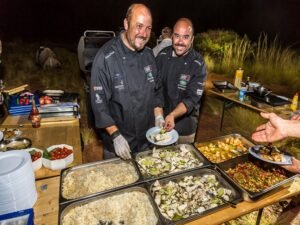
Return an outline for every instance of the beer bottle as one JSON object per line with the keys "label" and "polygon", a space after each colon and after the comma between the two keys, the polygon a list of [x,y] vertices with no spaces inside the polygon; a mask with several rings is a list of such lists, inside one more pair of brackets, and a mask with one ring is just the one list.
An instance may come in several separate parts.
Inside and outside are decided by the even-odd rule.
{"label": "beer bottle", "polygon": [[37,128],[41,126],[40,125],[41,117],[38,109],[35,102],[34,95],[32,98],[32,108],[30,113],[28,119],[32,121],[32,126],[33,128]]}

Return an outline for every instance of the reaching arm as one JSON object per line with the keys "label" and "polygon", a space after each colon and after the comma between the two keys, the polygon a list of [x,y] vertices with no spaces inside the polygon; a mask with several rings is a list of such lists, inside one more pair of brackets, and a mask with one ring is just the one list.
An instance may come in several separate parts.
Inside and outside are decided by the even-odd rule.
{"label": "reaching arm", "polygon": [[287,137],[299,137],[300,139],[300,121],[294,120],[285,120],[281,118],[274,113],[261,113],[262,118],[269,119],[269,121],[268,122],[256,128],[256,131],[252,134],[252,138],[254,141],[261,142],[272,142],[280,140]]}

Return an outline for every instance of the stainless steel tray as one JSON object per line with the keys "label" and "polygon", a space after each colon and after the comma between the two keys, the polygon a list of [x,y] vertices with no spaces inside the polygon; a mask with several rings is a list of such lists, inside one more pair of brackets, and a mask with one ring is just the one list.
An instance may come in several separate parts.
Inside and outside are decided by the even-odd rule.
{"label": "stainless steel tray", "polygon": [[9,140],[2,141],[0,144],[0,152],[3,152],[13,150],[20,150],[25,149],[31,147],[31,140],[27,138],[23,138],[20,137],[16,138]]}
{"label": "stainless steel tray", "polygon": [[[60,205],[59,210],[59,225],[63,225],[63,219],[66,214],[71,210],[79,206],[83,206],[89,203],[99,200],[115,196],[121,194],[129,193],[134,192],[140,192],[146,195],[150,203],[157,221],[156,225],[163,225],[163,224],[160,218],[154,202],[153,201],[145,186],[146,185],[140,185],[132,187],[131,187],[116,191],[108,193],[101,195],[91,197],[87,199],[84,199],[80,200],[70,203],[64,205]],[[135,204],[135,208],[130,203],[126,205],[131,208],[127,210],[129,210],[136,218],[139,214],[138,213],[142,211]],[[122,208],[120,213],[120,211],[116,212],[121,215],[124,208]],[[121,202],[114,202],[112,201],[109,203],[114,204],[114,203],[118,204]],[[146,211],[147,215],[145,216],[149,217],[149,211]],[[84,213],[83,210],[80,210],[80,214]],[[129,224],[131,223],[127,223],[125,224]],[[100,222],[101,218],[99,221]],[[143,224],[138,224],[141,225]]]}
{"label": "stainless steel tray", "polygon": [[[240,189],[233,183],[221,174],[216,166],[212,165],[209,166],[205,168],[201,168],[191,171],[173,176],[167,178],[159,179],[160,184],[164,185],[170,181],[177,182],[188,176],[200,176],[200,177],[204,175],[215,175],[215,176],[221,187],[232,190],[232,197],[230,200],[231,202],[238,203],[242,201],[242,195]],[[163,216],[160,211],[159,208],[155,202],[155,204],[160,214],[162,220],[166,225],[173,224],[184,224],[188,222],[189,221],[197,219],[220,210],[226,207],[230,207],[228,203],[224,203],[213,208],[208,209],[200,213],[196,213],[191,216],[190,217],[181,219],[176,221],[172,221]],[[152,191],[153,186],[155,182],[151,182],[147,186],[152,197],[154,198]]]}
{"label": "stainless steel tray", "polygon": [[141,159],[148,156],[152,156],[153,150],[147,150],[136,154],[135,157],[135,162],[137,163],[137,167],[142,175],[143,179],[148,181],[151,180],[163,177],[167,177],[172,175],[181,173],[192,170],[210,165],[209,161],[191,144],[178,144],[180,145],[169,146],[167,147],[157,148],[157,150],[168,149],[176,151],[182,146],[185,146],[188,150],[188,151],[192,153],[197,160],[202,164],[193,168],[183,169],[179,171],[166,172],[162,174],[155,176],[156,175],[146,174],[146,173],[144,169],[140,168],[142,166],[137,162]]}
{"label": "stainless steel tray", "polygon": [[[93,196],[110,192],[124,188],[131,186],[140,182],[142,179],[141,175],[137,168],[136,164],[131,160],[124,161],[119,158],[112,158],[114,159],[104,160],[100,161],[91,163],[83,164],[78,166],[67,168],[61,171],[60,181],[60,185],[59,202],[61,204],[66,204],[64,203],[75,201],[75,200],[87,198]],[[113,164],[118,164],[122,163],[126,163],[129,165],[133,166],[135,172],[137,177],[138,177],[136,181],[132,183],[124,185],[117,186],[112,188],[89,194],[80,197],[72,198],[65,198],[67,197],[63,195],[63,184],[66,177],[69,173],[82,170],[84,174],[85,173],[84,169],[88,173],[90,169],[94,168],[98,168],[102,166],[102,165]]]}
{"label": "stainless steel tray", "polygon": [[[214,163],[219,163],[223,162],[224,161],[230,160],[241,155],[249,153],[248,152],[248,148],[254,146],[254,144],[250,141],[241,135],[234,133],[236,134],[231,134],[223,136],[218,137],[216,138],[210,139],[204,142],[196,142],[195,145],[196,148],[209,162]],[[215,144],[219,141],[223,141],[228,138],[236,138],[240,139],[246,148],[246,151],[242,152],[243,151],[238,151],[235,155],[234,157],[228,159],[222,160],[219,162],[216,161],[218,160],[211,160],[197,147],[202,147],[211,144]]]}
{"label": "stainless steel tray", "polygon": [[[222,163],[218,164],[218,166],[223,175],[225,176],[239,187],[243,192],[243,196],[244,200],[249,201],[257,200],[258,199],[268,193],[281,187],[288,187],[295,177],[300,176],[283,169],[282,167],[262,161],[255,158],[249,154],[246,154],[229,161],[226,161]],[[260,168],[267,169],[276,168],[280,168],[286,172],[287,179],[284,180],[274,185],[259,192],[255,192],[249,191],[239,185],[239,183],[232,179],[225,171],[226,171],[230,168],[232,168],[236,167],[239,163],[243,163],[244,162],[252,162],[259,166]]]}
{"label": "stainless steel tray", "polygon": [[234,85],[227,81],[212,81],[212,82],[215,87],[215,89],[223,93],[232,92],[234,92],[238,90],[237,88],[233,86]]}

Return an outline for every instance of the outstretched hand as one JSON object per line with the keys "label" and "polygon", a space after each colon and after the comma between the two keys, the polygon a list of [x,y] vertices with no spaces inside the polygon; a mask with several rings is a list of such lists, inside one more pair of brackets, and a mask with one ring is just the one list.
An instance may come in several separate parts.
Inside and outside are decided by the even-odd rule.
{"label": "outstretched hand", "polygon": [[281,118],[275,114],[273,113],[261,113],[261,116],[266,119],[270,120],[266,123],[256,128],[256,131],[252,134],[252,138],[254,141],[261,142],[272,142],[280,140],[286,137],[287,137],[286,130],[286,121]]}

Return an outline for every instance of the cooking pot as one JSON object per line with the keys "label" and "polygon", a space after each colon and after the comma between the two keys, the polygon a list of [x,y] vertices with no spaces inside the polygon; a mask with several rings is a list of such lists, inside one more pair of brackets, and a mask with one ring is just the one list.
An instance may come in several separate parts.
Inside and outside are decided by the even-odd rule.
{"label": "cooking pot", "polygon": [[253,88],[255,93],[260,96],[264,97],[270,94],[272,91],[271,91],[266,88],[262,86],[258,86]]}

